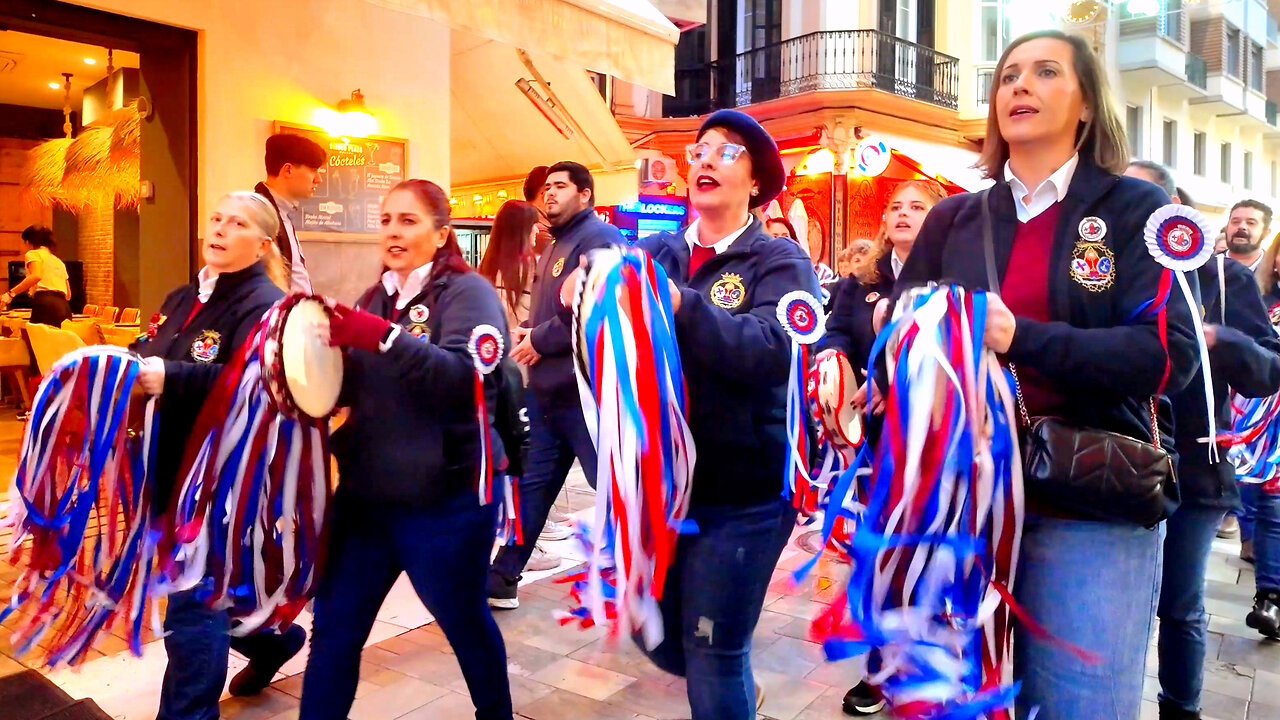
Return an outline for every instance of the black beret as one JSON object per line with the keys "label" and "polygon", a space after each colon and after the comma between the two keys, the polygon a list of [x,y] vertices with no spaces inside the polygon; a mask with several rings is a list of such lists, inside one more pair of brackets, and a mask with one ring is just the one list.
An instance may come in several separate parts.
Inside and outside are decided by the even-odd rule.
{"label": "black beret", "polygon": [[708,129],[717,128],[731,131],[742,137],[747,152],[751,158],[754,177],[759,185],[759,193],[750,200],[750,208],[764,206],[781,193],[785,183],[786,173],[776,143],[766,130],[752,117],[740,111],[726,109],[714,112],[702,123],[696,138],[699,142]]}

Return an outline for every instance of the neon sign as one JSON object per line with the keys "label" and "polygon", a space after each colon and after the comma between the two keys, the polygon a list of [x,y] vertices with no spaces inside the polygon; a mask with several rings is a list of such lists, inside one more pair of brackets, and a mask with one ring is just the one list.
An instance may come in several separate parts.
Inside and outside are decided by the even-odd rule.
{"label": "neon sign", "polygon": [[682,217],[687,213],[683,205],[658,202],[647,202],[639,201],[624,204],[617,207],[619,212],[646,215],[654,215],[676,217]]}

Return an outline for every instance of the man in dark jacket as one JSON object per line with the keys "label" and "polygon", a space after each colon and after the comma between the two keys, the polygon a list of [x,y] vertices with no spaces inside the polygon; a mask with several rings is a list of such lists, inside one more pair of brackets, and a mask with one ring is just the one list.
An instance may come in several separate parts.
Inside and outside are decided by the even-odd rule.
{"label": "man in dark jacket", "polygon": [[545,207],[554,240],[539,256],[532,287],[532,304],[527,327],[512,328],[511,337],[515,346],[509,356],[528,368],[528,414],[532,425],[526,473],[518,485],[524,544],[503,547],[494,559],[489,578],[490,605],[499,609],[518,608],[517,588],[520,576],[534,549],[534,543],[576,457],[593,487],[596,479],[596,453],[583,417],[573,364],[571,328],[559,300],[562,282],[577,268],[580,257],[592,250],[623,242],[618,230],[594,215],[594,181],[586,167],[574,162],[559,162],[548,169],[545,193]]}
{"label": "man in dark jacket", "polygon": [[320,182],[320,169],[326,166],[327,154],[320,145],[303,136],[289,133],[279,133],[268,138],[265,149],[266,181],[257,184],[253,190],[271,201],[276,209],[279,221],[276,243],[285,264],[292,292],[312,293],[312,285],[296,231],[302,222],[299,202],[312,196]]}
{"label": "man in dark jacket", "polygon": [[[1240,503],[1234,468],[1222,448],[1215,457],[1210,455],[1208,418],[1202,366],[1184,389],[1172,395],[1181,505],[1167,520],[1158,615],[1160,619],[1158,653],[1161,690],[1159,698],[1161,720],[1199,717],[1205,644],[1206,620],[1203,606],[1205,573],[1212,540],[1225,512]],[[1246,397],[1265,397],[1280,390],[1280,339],[1273,330],[1252,273],[1239,262],[1219,254],[1196,272],[1201,294],[1215,405],[1215,422],[1219,432],[1231,427],[1230,391]],[[1181,202],[1171,176],[1162,166],[1143,161],[1131,164],[1126,174],[1151,181],[1163,188],[1175,203]]]}

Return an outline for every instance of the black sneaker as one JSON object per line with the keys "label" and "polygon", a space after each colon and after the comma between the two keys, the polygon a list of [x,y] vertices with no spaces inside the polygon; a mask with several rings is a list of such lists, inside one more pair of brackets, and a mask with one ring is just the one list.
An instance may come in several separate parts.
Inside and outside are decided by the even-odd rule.
{"label": "black sneaker", "polygon": [[518,589],[518,579],[512,581],[495,574],[491,573],[487,581],[488,603],[491,608],[502,610],[512,610],[519,608]]}
{"label": "black sneaker", "polygon": [[884,709],[886,704],[882,695],[878,688],[863,680],[847,692],[843,700],[843,710],[846,714],[856,716],[865,716],[872,715]]}
{"label": "black sneaker", "polygon": [[1247,626],[1256,630],[1264,636],[1274,639],[1280,639],[1280,591],[1272,590],[1259,590],[1255,597],[1255,605],[1246,618]]}
{"label": "black sneaker", "polygon": [[1159,700],[1159,720],[1202,720],[1201,715],[1199,711],[1189,711],[1165,699]]}
{"label": "black sneaker", "polygon": [[249,659],[249,664],[232,678],[228,689],[232,696],[243,697],[257,695],[267,688],[275,675],[283,665],[300,652],[306,641],[306,631],[298,625],[292,625],[282,633],[261,633],[238,639],[236,649]]}

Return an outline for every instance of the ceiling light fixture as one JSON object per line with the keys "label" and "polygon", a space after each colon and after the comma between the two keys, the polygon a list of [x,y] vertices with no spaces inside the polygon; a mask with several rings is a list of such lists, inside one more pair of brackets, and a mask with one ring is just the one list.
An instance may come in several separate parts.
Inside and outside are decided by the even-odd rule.
{"label": "ceiling light fixture", "polygon": [[84,63],[88,65],[95,65],[97,61],[93,58],[87,57],[85,58],[84,59]]}
{"label": "ceiling light fixture", "polygon": [[58,90],[62,89],[62,84],[55,82],[49,82],[48,87],[52,90]]}

